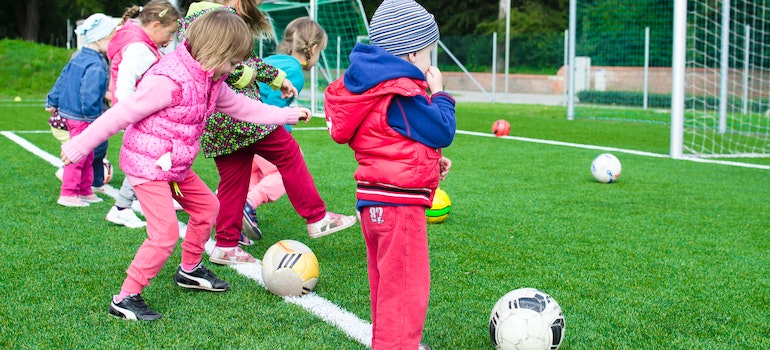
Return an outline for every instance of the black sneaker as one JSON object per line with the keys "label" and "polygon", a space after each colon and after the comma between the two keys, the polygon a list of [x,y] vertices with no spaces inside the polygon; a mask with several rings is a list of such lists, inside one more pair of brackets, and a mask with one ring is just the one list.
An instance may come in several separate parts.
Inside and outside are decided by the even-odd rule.
{"label": "black sneaker", "polygon": [[151,321],[162,318],[163,315],[152,310],[144,301],[140,294],[132,294],[122,300],[116,304],[113,299],[110,305],[109,314],[120,318],[124,318],[130,320],[142,320]]}
{"label": "black sneaker", "polygon": [[227,282],[219,279],[201,263],[191,272],[186,272],[179,266],[173,280],[181,287],[185,288],[205,290],[215,292],[227,291],[231,285]]}
{"label": "black sneaker", "polygon": [[242,230],[242,234],[254,241],[262,239],[262,233],[258,226],[258,219],[256,213],[256,209],[250,203],[248,199],[243,210]]}

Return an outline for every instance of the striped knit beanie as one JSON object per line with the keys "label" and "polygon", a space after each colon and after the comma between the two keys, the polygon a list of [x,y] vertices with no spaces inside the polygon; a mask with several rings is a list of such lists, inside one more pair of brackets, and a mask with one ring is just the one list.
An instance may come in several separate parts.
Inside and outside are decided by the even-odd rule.
{"label": "striped knit beanie", "polygon": [[416,52],[436,42],[439,38],[439,29],[433,15],[413,0],[384,0],[374,13],[370,25],[370,43],[384,49],[395,56],[399,56]]}

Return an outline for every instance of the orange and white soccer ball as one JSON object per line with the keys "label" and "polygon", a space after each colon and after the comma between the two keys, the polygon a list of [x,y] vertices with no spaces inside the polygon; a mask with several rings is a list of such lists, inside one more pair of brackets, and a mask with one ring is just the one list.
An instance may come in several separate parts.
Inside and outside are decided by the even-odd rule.
{"label": "orange and white soccer ball", "polygon": [[509,135],[510,131],[510,123],[505,120],[501,119],[494,122],[492,128],[492,132],[498,137],[506,136]]}
{"label": "orange and white soccer ball", "polygon": [[281,296],[302,296],[313,290],[318,281],[320,270],[316,256],[309,247],[302,243],[294,240],[281,240],[273,245],[266,251],[262,260],[262,275],[266,288],[274,294]]}

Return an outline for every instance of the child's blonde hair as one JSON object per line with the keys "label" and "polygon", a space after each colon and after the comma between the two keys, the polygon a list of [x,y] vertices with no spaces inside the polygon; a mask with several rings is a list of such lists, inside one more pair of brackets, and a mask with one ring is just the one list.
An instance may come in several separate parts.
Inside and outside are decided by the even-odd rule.
{"label": "child's blonde hair", "polygon": [[[251,30],[253,36],[271,39],[274,37],[274,33],[272,29],[272,24],[269,18],[262,12],[258,8],[262,1],[263,0],[239,0],[235,7],[236,13],[242,17]],[[229,0],[212,0],[212,2],[220,4],[226,4]]]}
{"label": "child's blonde hair", "polygon": [[181,18],[181,14],[175,6],[166,0],[152,0],[143,6],[137,6],[135,5],[128,8],[126,10],[119,25],[122,25],[131,18],[138,17],[141,24],[147,24],[153,21],[159,21],[162,26],[166,27],[177,23],[177,19]]}
{"label": "child's blonde hair", "polygon": [[241,17],[229,11],[223,9],[210,11],[193,22],[186,32],[186,40],[191,56],[199,62],[204,69],[210,70],[232,59],[243,61],[253,53],[253,38],[247,25]]}
{"label": "child's blonde hair", "polygon": [[308,17],[299,17],[290,22],[286,28],[281,42],[276,49],[276,52],[291,56],[294,52],[304,54],[306,61],[310,61],[312,54],[311,50],[314,45],[318,45],[319,50],[324,50],[327,44],[328,38],[324,29],[315,21]]}

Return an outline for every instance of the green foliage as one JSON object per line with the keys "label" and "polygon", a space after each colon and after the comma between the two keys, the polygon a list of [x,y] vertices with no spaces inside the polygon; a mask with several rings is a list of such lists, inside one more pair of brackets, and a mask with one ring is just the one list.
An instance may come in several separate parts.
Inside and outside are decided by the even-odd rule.
{"label": "green foliage", "polygon": [[[639,107],[643,106],[643,92],[623,91],[609,91],[583,90],[576,94],[579,101],[584,104],[598,104],[618,106]],[[691,109],[693,108],[702,110],[707,109],[714,110],[718,108],[719,104],[719,96],[690,96],[685,99],[685,109]],[[670,108],[671,104],[671,94],[648,94],[648,107],[653,108]],[[748,112],[764,114],[770,107],[770,100],[764,99],[751,99],[747,104]],[[743,99],[733,96],[728,99],[728,110],[742,110],[743,104]]]}
{"label": "green foliage", "polygon": [[673,35],[673,2],[668,1],[644,0],[606,0],[602,1],[579,1],[577,39],[576,48],[578,56],[590,56],[594,66],[642,66],[644,62],[644,44],[645,27],[650,27],[651,36],[650,47],[651,66],[670,66]]}
{"label": "green foliage", "polygon": [[59,74],[69,60],[74,50],[67,50],[20,40],[0,39],[0,86],[4,86],[0,91],[0,99],[11,98],[19,96],[25,99],[29,97],[41,98],[45,96],[55,82]]}

